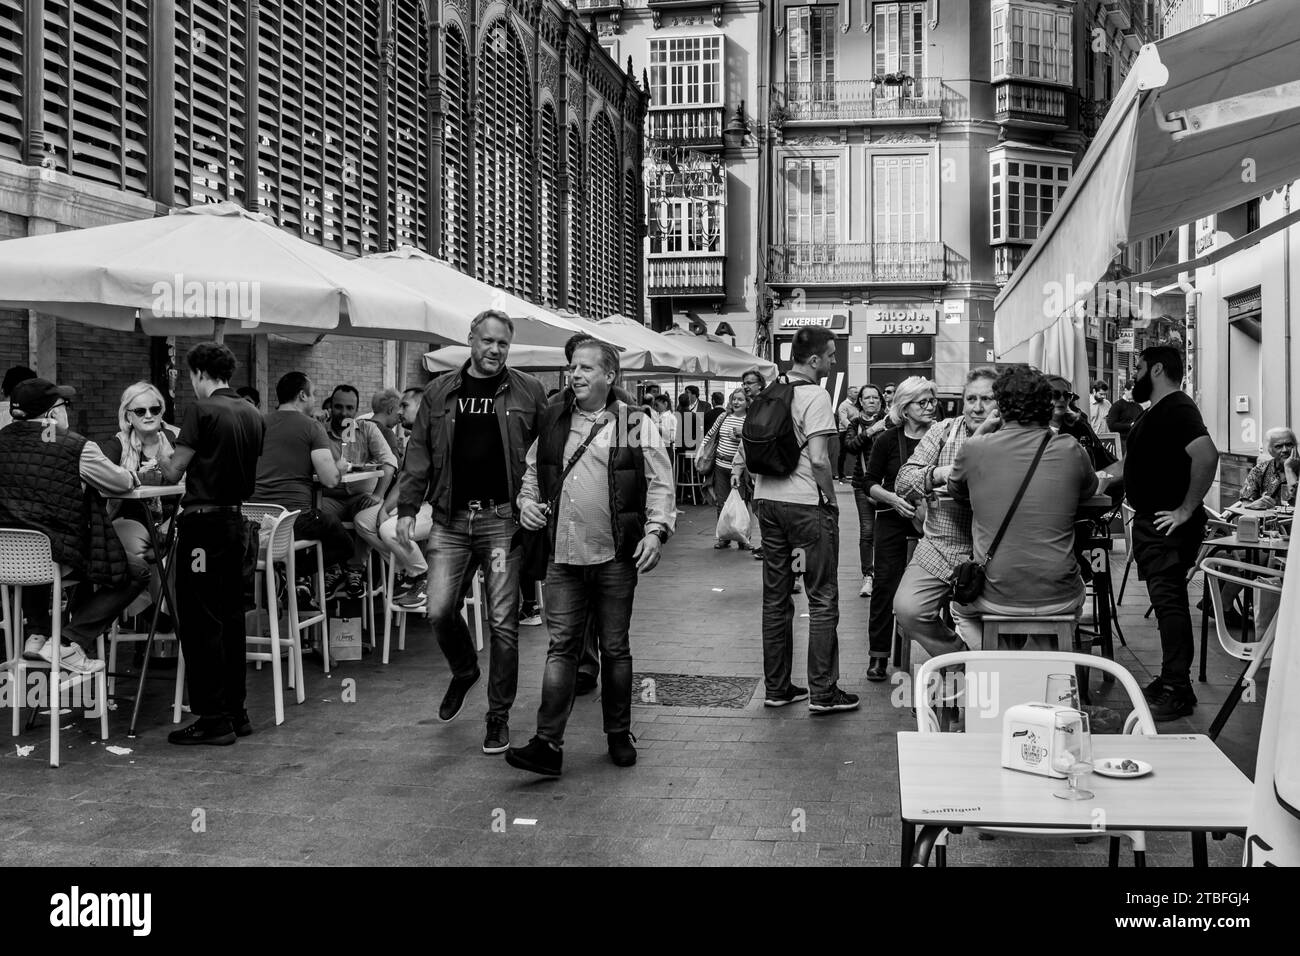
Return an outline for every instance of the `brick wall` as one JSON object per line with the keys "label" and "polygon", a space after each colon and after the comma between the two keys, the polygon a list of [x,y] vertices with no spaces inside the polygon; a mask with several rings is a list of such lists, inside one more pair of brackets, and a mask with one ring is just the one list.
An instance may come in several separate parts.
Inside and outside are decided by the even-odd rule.
{"label": "brick wall", "polygon": [[15,365],[28,365],[28,347],[26,318],[24,313],[8,310],[0,310],[0,375],[9,368]]}

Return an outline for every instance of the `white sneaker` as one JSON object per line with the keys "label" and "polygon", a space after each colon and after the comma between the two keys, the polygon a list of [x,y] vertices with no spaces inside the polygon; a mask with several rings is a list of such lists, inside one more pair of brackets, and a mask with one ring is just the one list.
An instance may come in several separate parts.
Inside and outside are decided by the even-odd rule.
{"label": "white sneaker", "polygon": [[859,592],[859,596],[867,597],[871,596],[873,588],[873,576],[869,574],[863,576],[862,584]]}
{"label": "white sneaker", "polygon": [[23,657],[28,660],[37,661],[42,660],[41,652],[50,638],[40,634],[30,634],[25,642],[23,653]]}
{"label": "white sneaker", "polygon": [[529,615],[521,617],[518,623],[522,626],[538,626],[542,624],[542,618],[539,612],[536,612]]}
{"label": "white sneaker", "polygon": [[[87,657],[79,645],[71,644],[63,647],[59,664],[60,669],[73,673],[82,674],[92,674],[105,669],[104,661]],[[41,650],[40,655],[41,659],[48,663],[53,664],[53,642],[49,641]]]}

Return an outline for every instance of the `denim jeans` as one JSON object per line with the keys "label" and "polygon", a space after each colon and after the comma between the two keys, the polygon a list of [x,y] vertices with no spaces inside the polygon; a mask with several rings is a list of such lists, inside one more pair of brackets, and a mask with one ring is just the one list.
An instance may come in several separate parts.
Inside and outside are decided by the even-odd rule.
{"label": "denim jeans", "polygon": [[864,490],[855,487],[854,494],[859,520],[859,550],[862,576],[874,575],[874,536],[876,504]]}
{"label": "denim jeans", "polygon": [[428,616],[440,647],[449,662],[454,677],[469,678],[478,670],[477,653],[468,627],[459,612],[472,575],[481,568],[484,573],[490,639],[488,694],[488,715],[507,719],[516,694],[518,675],[518,622],[519,550],[510,548],[516,525],[509,504],[485,511],[456,510],[449,525],[434,523],[428,541]]}
{"label": "denim jeans", "polygon": [[629,629],[638,574],[633,561],[613,561],[587,566],[550,563],[546,580],[546,620],[550,636],[536,736],[562,747],[565,729],[573,706],[578,665],[587,638],[589,618],[593,620],[600,641],[603,725],[605,734],[629,731],[633,664],[630,650]]}
{"label": "denim jeans", "polygon": [[763,602],[762,625],[765,685],[769,697],[785,694],[791,685],[794,605],[792,591],[796,573],[802,570],[809,607],[809,632],[807,674],[812,700],[829,699],[838,681],[838,570],[839,536],[837,512],[826,507],[760,499],[757,504],[763,544]]}
{"label": "denim jeans", "polygon": [[1187,575],[1194,564],[1203,538],[1206,521],[1202,511],[1167,535],[1157,529],[1150,515],[1136,515],[1132,523],[1132,537],[1135,561],[1140,577],[1145,583],[1156,617],[1161,641],[1162,655],[1161,680],[1167,685],[1190,691],[1191,669],[1195,654],[1195,643],[1187,591]]}

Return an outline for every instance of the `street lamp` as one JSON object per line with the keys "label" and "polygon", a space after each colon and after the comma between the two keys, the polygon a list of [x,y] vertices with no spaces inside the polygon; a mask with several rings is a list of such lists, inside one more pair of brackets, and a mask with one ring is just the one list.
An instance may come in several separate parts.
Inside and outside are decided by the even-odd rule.
{"label": "street lamp", "polygon": [[724,144],[732,149],[741,147],[749,133],[749,124],[744,111],[744,101],[741,100],[735,112],[723,131]]}

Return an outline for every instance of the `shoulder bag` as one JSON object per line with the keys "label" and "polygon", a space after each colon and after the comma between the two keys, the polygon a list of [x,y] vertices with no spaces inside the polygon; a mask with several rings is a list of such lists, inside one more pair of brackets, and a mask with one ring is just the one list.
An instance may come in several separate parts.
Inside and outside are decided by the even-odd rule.
{"label": "shoulder bag", "polygon": [[[914,513],[910,520],[914,531],[919,536],[924,536],[924,524],[929,504],[923,499],[916,503]],[[904,426],[900,425],[897,431],[900,460],[900,471],[910,458],[907,454],[904,439]],[[897,484],[897,475],[894,482]]]}
{"label": "shoulder bag", "polygon": [[963,562],[956,567],[951,583],[951,599],[958,604],[970,604],[982,594],[986,581],[986,567],[1000,544],[1019,505],[1044,452],[1052,437],[1052,432],[1049,428],[990,546],[984,562],[978,562],[974,560]]}
{"label": "shoulder bag", "polygon": [[694,461],[696,472],[702,476],[707,476],[712,472],[715,466],[719,431],[722,423],[727,416],[725,414],[719,417],[702,442],[696,453]]}
{"label": "shoulder bag", "polygon": [[594,423],[586,438],[575,451],[561,474],[556,495],[545,504],[548,520],[545,526],[535,531],[519,527],[512,538],[511,549],[520,548],[520,576],[544,581],[553,550],[553,543],[551,539],[549,518],[557,506],[564,481],[597,435],[609,420],[602,419]]}

